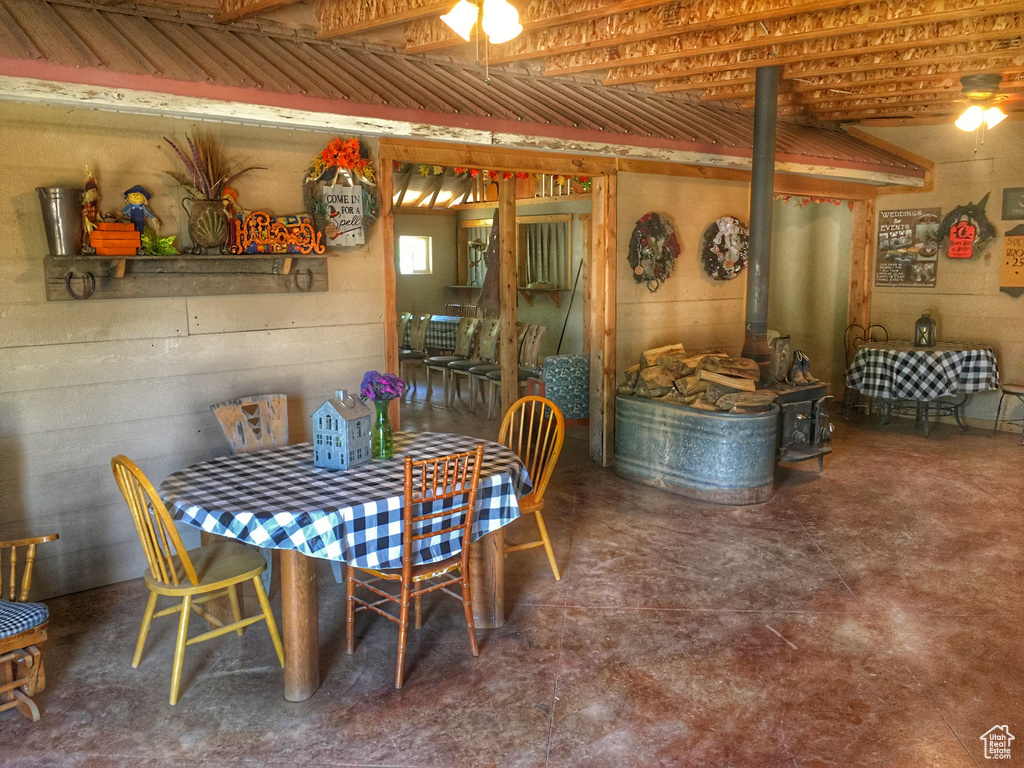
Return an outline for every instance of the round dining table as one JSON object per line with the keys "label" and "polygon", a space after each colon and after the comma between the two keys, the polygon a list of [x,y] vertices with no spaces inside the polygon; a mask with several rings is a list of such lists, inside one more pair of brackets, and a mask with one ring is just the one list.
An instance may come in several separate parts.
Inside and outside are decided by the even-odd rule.
{"label": "round dining table", "polygon": [[894,340],[886,342],[868,342],[859,347],[847,371],[846,385],[880,403],[882,423],[886,423],[893,412],[905,412],[904,403],[909,404],[924,423],[926,437],[930,427],[929,414],[952,415],[961,429],[967,430],[961,419],[963,407],[969,395],[978,392],[999,389],[999,373],[995,353],[990,345],[967,342],[941,342],[929,347],[917,347],[911,341]]}
{"label": "round dining table", "polygon": [[[313,466],[313,445],[306,443],[250,453],[231,455],[192,465],[165,478],[157,491],[176,519],[205,532],[280,551],[283,635],[285,656],[285,698],[293,702],[308,699],[319,687],[318,609],[314,558],[378,569],[401,568],[401,540],[404,497],[404,456],[420,459],[472,450],[483,442],[484,452],[473,526],[470,580],[478,627],[500,626],[504,622],[503,527],[519,516],[518,499],[532,490],[531,479],[517,454],[500,444],[456,434],[399,432],[394,435],[395,458],[334,471]],[[416,564],[439,561],[458,551],[460,543],[449,534],[420,540],[413,559]]]}

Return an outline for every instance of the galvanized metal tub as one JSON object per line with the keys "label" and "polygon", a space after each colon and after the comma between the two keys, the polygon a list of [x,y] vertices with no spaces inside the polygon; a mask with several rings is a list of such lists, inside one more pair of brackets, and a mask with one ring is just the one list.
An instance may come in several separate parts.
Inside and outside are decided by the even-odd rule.
{"label": "galvanized metal tub", "polygon": [[777,426],[779,409],[774,403],[766,413],[746,414],[715,413],[643,398],[617,396],[615,419],[615,470],[620,476],[698,500],[727,505],[746,505],[768,501],[773,494]]}

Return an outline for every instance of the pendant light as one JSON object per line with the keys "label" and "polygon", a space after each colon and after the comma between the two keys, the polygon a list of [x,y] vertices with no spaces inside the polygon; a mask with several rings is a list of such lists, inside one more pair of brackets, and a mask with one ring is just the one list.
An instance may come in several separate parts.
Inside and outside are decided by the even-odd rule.
{"label": "pendant light", "polygon": [[504,43],[518,36],[523,30],[517,9],[506,0],[483,0],[482,7],[469,0],[460,0],[448,13],[439,17],[461,37],[468,42],[471,40],[472,31],[478,20],[490,44]]}

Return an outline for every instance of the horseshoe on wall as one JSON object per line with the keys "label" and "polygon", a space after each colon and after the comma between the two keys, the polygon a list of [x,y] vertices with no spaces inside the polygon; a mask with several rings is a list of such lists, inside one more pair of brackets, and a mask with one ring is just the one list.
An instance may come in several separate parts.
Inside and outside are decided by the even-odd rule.
{"label": "horseshoe on wall", "polygon": [[[308,268],[304,270],[297,270],[294,274],[293,279],[294,287],[301,292],[308,292],[312,289],[314,278],[312,271]],[[300,282],[300,275],[306,275],[305,286],[304,288],[301,280]]]}
{"label": "horseshoe on wall", "polygon": [[95,276],[90,271],[80,276],[82,283],[82,293],[76,293],[72,287],[72,281],[75,276],[74,273],[69,271],[65,277],[64,282],[67,293],[74,299],[79,300],[85,300],[89,298],[94,294],[96,287],[96,281]]}

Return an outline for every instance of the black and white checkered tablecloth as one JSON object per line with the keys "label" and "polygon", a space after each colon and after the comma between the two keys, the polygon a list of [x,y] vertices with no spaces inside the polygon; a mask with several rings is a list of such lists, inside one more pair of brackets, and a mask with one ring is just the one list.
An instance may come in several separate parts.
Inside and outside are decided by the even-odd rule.
{"label": "black and white checkered tablecloth", "polygon": [[915,348],[908,342],[867,343],[859,349],[847,372],[846,385],[870,397],[892,400],[930,401],[943,396],[966,394],[999,388],[998,364],[992,348],[984,345],[963,343],[938,344],[930,348]]}
{"label": "black and white checkered tablecloth", "polygon": [[[453,316],[434,316],[428,326],[425,343],[428,349],[435,350],[454,350],[456,343],[456,332],[460,318]],[[410,322],[401,345],[405,348],[409,348],[409,335],[411,327]]]}
{"label": "black and white checkered tablecloth", "polygon": [[[420,459],[472,450],[479,441],[485,445],[473,530],[474,541],[519,517],[518,498],[532,490],[532,482],[517,455],[500,444],[460,435],[435,433],[395,433],[395,459],[362,465],[346,472],[315,468],[309,443],[252,453],[233,455],[197,464],[168,476],[160,485],[159,493],[176,519],[211,533],[232,538],[264,548],[291,549],[313,557],[343,561],[356,566],[385,569],[401,567],[401,544],[405,454]],[[447,558],[461,549],[457,532],[418,541],[414,564],[430,563]]]}

